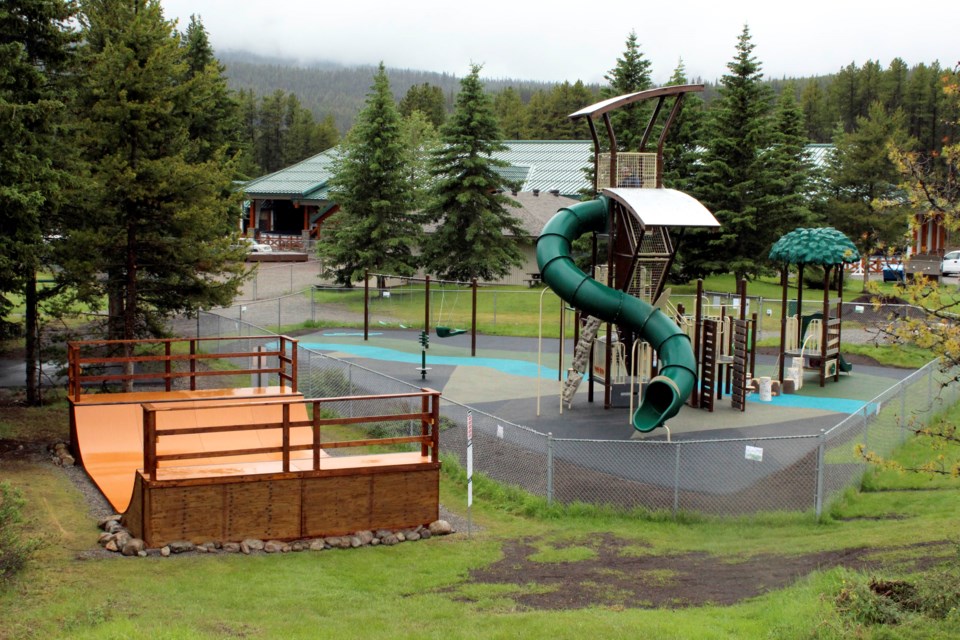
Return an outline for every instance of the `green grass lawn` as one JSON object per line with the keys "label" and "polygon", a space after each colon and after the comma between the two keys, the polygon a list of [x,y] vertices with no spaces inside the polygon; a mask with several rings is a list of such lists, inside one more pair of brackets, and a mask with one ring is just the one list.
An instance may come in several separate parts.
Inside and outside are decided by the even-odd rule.
{"label": "green grass lawn", "polygon": [[[777,513],[738,518],[714,518],[685,514],[678,522],[658,514],[622,513],[581,504],[563,508],[479,477],[475,479],[474,533],[388,547],[253,556],[190,554],[163,559],[96,555],[97,528],[81,495],[62,470],[47,462],[0,459],[0,477],[18,487],[26,497],[27,534],[41,536],[45,543],[21,574],[0,596],[0,638],[521,638],[960,638],[958,612],[925,613],[923,608],[899,610],[895,623],[875,624],[891,605],[869,590],[870,579],[904,580],[917,587],[921,603],[959,602],[957,533],[960,528],[960,485],[956,479],[919,477],[880,471],[868,473],[864,492],[848,491],[830,507],[828,518],[818,524],[809,513]],[[757,595],[729,604],[645,607],[643,602],[623,602],[612,585],[641,580],[655,592],[677,586],[679,564],[695,560],[704,568],[734,567],[734,581],[757,586]],[[66,409],[60,404],[39,409],[5,408],[0,418],[0,438],[45,441],[66,436]],[[810,554],[861,554],[874,565],[865,569],[812,565],[776,588],[761,588],[749,567],[771,568]],[[623,575],[612,569],[587,582],[573,578],[582,564],[610,554],[620,558],[667,559],[665,569]],[[466,502],[462,469],[447,461],[441,487],[442,504],[463,516]],[[473,572],[497,566],[520,541],[533,551],[500,582],[484,580]],[[572,605],[548,610],[527,604],[532,595],[568,592]],[[912,440],[898,454],[904,461],[921,460],[930,453]],[[939,573],[938,565],[952,563],[953,573]],[[586,597],[595,603],[583,609],[574,604]],[[960,419],[956,406],[945,419]],[[707,581],[707,570],[690,584]]]}

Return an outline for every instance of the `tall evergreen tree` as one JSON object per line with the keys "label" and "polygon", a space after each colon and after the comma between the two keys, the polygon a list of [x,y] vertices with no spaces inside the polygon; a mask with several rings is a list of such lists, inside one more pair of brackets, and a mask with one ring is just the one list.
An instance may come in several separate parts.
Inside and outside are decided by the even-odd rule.
{"label": "tall evergreen tree", "polygon": [[[616,60],[616,65],[604,77],[610,85],[602,90],[602,97],[606,98],[641,91],[651,87],[651,64],[640,50],[635,31],[631,31],[627,38],[623,55]],[[650,116],[650,109],[646,101],[616,110],[611,116],[617,138],[617,143],[621,151],[637,151]]]}
{"label": "tall evergreen tree", "polygon": [[398,105],[401,116],[408,117],[415,111],[420,111],[427,117],[435,128],[441,127],[446,118],[446,101],[441,88],[426,82],[425,83],[412,85]]}
{"label": "tall evergreen tree", "polygon": [[421,226],[411,213],[415,204],[415,191],[409,175],[411,155],[407,146],[402,122],[390,88],[384,65],[381,62],[365,105],[345,143],[332,180],[331,198],[342,207],[326,228],[326,232],[318,246],[318,253],[328,261],[330,271],[339,283],[349,286],[353,281],[363,277],[365,270],[409,276],[416,270],[418,260],[413,251],[421,231]]}
{"label": "tall evergreen tree", "polygon": [[781,95],[774,115],[773,130],[770,143],[761,153],[760,161],[764,169],[766,188],[760,199],[759,206],[765,219],[776,221],[781,232],[788,232],[797,228],[812,226],[816,218],[810,208],[810,201],[817,183],[814,168],[807,151],[806,128],[802,111],[795,97],[795,90],[792,83],[788,83]]}
{"label": "tall evergreen tree", "polygon": [[898,189],[899,174],[895,163],[887,156],[890,147],[911,151],[915,143],[906,136],[903,112],[888,114],[880,102],[874,102],[866,117],[857,118],[855,131],[848,133],[839,129],[835,138],[835,150],[827,169],[827,182],[830,192],[826,206],[827,222],[849,236],[863,256],[867,256],[899,243],[908,222],[908,209],[899,202]]}
{"label": "tall evergreen tree", "polygon": [[818,79],[814,78],[804,84],[801,94],[801,106],[804,116],[804,120],[806,127],[806,136],[811,142],[824,143],[831,141],[836,118],[832,113],[826,92]]}
{"label": "tall evergreen tree", "polygon": [[780,220],[769,218],[762,207],[770,187],[767,182],[769,175],[764,166],[763,152],[771,142],[771,90],[762,81],[761,65],[754,55],[749,29],[746,25],[738,39],[735,58],[727,65],[730,72],[722,77],[719,97],[710,111],[709,137],[695,184],[694,193],[714,214],[721,224],[719,233],[689,233],[684,245],[684,266],[689,276],[696,276],[720,272],[733,272],[738,278],[757,273],[770,246],[785,231]]}
{"label": "tall evergreen tree", "polygon": [[[684,96],[684,101],[681,112],[674,121],[669,131],[664,150],[664,171],[663,180],[666,187],[685,191],[689,189],[699,161],[698,147],[703,143],[702,134],[704,115],[702,98],[697,93],[691,93]],[[684,63],[680,60],[667,84],[671,86],[688,84]]]}
{"label": "tall evergreen tree", "polygon": [[508,207],[516,204],[501,192],[510,186],[496,169],[507,164],[493,159],[493,154],[504,149],[489,97],[485,94],[479,76],[481,66],[473,65],[470,72],[462,81],[454,112],[440,133],[443,144],[433,156],[431,173],[433,177],[432,202],[425,212],[428,219],[436,224],[435,232],[426,239],[423,249],[424,263],[428,271],[446,279],[465,281],[475,278],[482,280],[496,279],[509,273],[510,267],[521,263],[521,255],[516,243],[523,233],[519,220],[509,212]]}
{"label": "tall evergreen tree", "polygon": [[512,140],[520,140],[527,139],[526,124],[526,111],[519,94],[513,87],[508,87],[495,95],[493,101],[493,108],[505,139]]}
{"label": "tall evergreen tree", "polygon": [[39,297],[36,272],[49,263],[49,247],[44,237],[60,233],[58,217],[71,176],[66,161],[73,151],[62,139],[67,106],[62,99],[70,94],[68,65],[75,38],[70,26],[75,10],[71,2],[60,0],[8,0],[0,8],[0,161],[0,319],[5,321],[11,305],[6,293],[22,294],[26,303],[26,376],[27,400],[31,405],[39,400],[37,373]]}
{"label": "tall evergreen tree", "polygon": [[191,139],[192,114],[207,104],[201,97],[210,94],[209,77],[206,72],[189,77],[185,53],[173,24],[164,19],[158,0],[93,0],[83,3],[80,18],[84,45],[80,54],[85,76],[78,103],[80,146],[90,166],[94,186],[83,210],[73,215],[62,276],[85,293],[88,301],[95,305],[105,293],[109,306],[108,337],[129,339],[163,332],[163,321],[168,315],[231,303],[242,280],[241,250],[229,248],[237,228],[238,199],[230,194],[234,168],[225,157],[226,147],[204,151],[204,141]]}
{"label": "tall evergreen tree", "polygon": [[228,87],[224,67],[215,56],[206,31],[199,17],[193,15],[185,32],[181,36],[181,44],[186,65],[184,81],[191,83],[197,92],[184,107],[183,118],[189,120],[189,134],[196,144],[195,159],[199,161],[209,160],[222,151],[231,157],[250,153],[249,145],[243,142],[239,103]]}

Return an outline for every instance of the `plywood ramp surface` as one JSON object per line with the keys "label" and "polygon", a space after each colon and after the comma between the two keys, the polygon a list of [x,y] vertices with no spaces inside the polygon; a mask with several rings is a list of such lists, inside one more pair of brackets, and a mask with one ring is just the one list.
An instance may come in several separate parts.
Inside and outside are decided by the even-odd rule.
{"label": "plywood ramp surface", "polygon": [[[190,410],[158,411],[158,429],[281,422],[283,409],[278,405],[254,407],[246,404],[262,400],[301,397],[286,389],[274,388],[131,393],[84,396],[72,405],[77,449],[87,472],[117,512],[123,513],[129,505],[134,486],[136,471],[143,466],[143,411],[140,403],[176,402],[178,407],[189,406]],[[172,436],[160,439],[159,455],[189,452],[209,452],[279,446],[283,437],[279,428],[246,431]],[[254,470],[261,463],[278,465],[282,455],[252,455],[236,457],[219,457],[191,460],[189,466],[202,468],[211,475],[232,475],[249,463]],[[312,441],[310,428],[291,429],[291,443],[306,444]],[[291,420],[307,420],[306,405],[291,405]],[[228,402],[237,406],[200,410],[201,406],[214,402]],[[297,452],[297,457],[310,458],[310,452]]]}

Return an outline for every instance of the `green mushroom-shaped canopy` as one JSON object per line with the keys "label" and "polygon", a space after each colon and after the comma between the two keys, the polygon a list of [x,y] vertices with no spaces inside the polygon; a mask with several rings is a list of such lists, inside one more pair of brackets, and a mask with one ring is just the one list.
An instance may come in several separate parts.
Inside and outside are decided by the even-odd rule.
{"label": "green mushroom-shaped canopy", "polygon": [[786,234],[779,239],[770,250],[769,257],[772,261],[789,264],[819,265],[826,266],[855,262],[860,260],[860,253],[850,239],[841,232],[831,227],[820,228],[799,228]]}

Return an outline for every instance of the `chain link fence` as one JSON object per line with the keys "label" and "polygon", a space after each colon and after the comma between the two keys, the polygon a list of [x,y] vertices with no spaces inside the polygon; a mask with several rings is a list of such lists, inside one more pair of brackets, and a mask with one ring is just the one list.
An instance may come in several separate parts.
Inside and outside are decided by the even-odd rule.
{"label": "chain link fence", "polygon": [[[841,491],[857,484],[868,466],[857,453],[858,445],[885,457],[910,436],[912,430],[926,425],[960,396],[956,389],[940,385],[936,363],[931,363],[895,385],[831,428],[817,433],[780,437],[659,441],[629,440],[622,441],[556,438],[446,398],[441,403],[441,450],[466,467],[466,417],[472,413],[475,473],[561,504],[585,503],[672,513],[691,512],[720,515],[735,515],[771,511],[812,511],[819,517]],[[403,393],[420,387],[338,358],[298,347],[299,390],[307,397],[331,397]],[[265,329],[234,319],[204,312],[196,321],[199,337],[245,337],[267,333]],[[378,436],[409,435],[418,425],[401,423],[377,425]],[[339,415],[349,416],[359,409],[351,401],[343,401],[336,409]],[[376,407],[381,414],[398,413],[396,406]]]}

